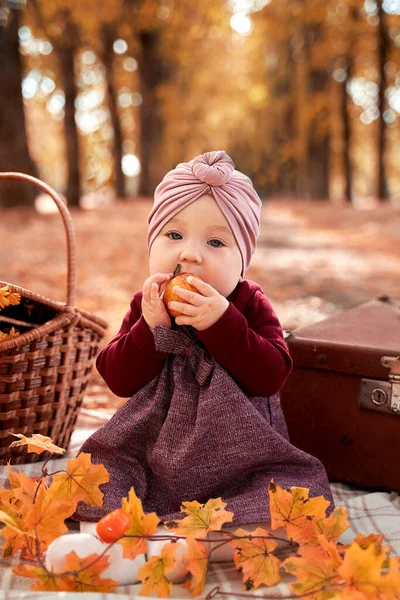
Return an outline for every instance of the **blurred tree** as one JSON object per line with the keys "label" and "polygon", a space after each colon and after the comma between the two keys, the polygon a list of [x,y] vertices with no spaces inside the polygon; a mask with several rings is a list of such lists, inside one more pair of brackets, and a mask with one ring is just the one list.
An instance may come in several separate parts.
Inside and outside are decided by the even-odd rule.
{"label": "blurred tree", "polygon": [[83,3],[78,0],[55,0],[51,3],[38,0],[31,0],[32,11],[27,11],[30,16],[34,28],[39,29],[51,43],[58,60],[61,79],[65,96],[65,120],[64,118],[68,169],[66,194],[69,204],[79,206],[82,190],[81,164],[82,164],[78,130],[76,120],[77,87],[76,82],[76,66],[78,53],[83,45],[93,46],[99,52],[101,48],[101,40],[100,31],[103,26],[113,21],[120,12],[121,0],[113,0],[98,2],[91,0]]}
{"label": "blurred tree", "polygon": [[118,94],[114,79],[114,75],[113,46],[117,36],[117,23],[113,22],[103,23],[101,27],[101,48],[100,53],[102,61],[105,67],[105,73],[107,89],[108,104],[111,118],[113,134],[113,148],[114,178],[115,192],[118,198],[122,198],[126,197],[126,186],[125,177],[122,169],[123,147],[123,138],[120,119],[117,106],[117,98]]}
{"label": "blurred tree", "polygon": [[[29,153],[27,142],[24,111],[21,91],[22,77],[22,68],[19,50],[19,40],[18,35],[20,16],[20,11],[9,7],[4,3],[0,3],[0,142],[0,167],[2,171],[18,171],[37,176],[37,169]],[[36,194],[34,186],[20,182],[2,181],[0,188],[0,206],[32,205]]]}
{"label": "blurred tree", "polygon": [[80,157],[79,138],[75,118],[75,105],[77,94],[75,75],[75,63],[77,52],[80,46],[80,32],[73,19],[70,9],[61,4],[56,7],[56,12],[52,15],[52,19],[48,20],[43,10],[46,4],[33,0],[30,4],[32,8],[31,14],[33,18],[33,29],[39,30],[51,43],[58,60],[59,71],[65,98],[65,114],[64,123],[67,165],[67,178],[65,194],[69,205],[79,207],[80,198],[82,193],[80,165]]}
{"label": "blurred tree", "polygon": [[377,0],[377,35],[378,39],[377,44],[377,52],[379,79],[378,108],[379,113],[378,118],[378,130],[377,157],[378,166],[376,195],[382,201],[387,200],[389,196],[386,173],[386,151],[387,147],[386,124],[384,117],[384,112],[386,107],[385,98],[388,86],[387,81],[386,66],[388,61],[389,49],[389,43],[388,26],[387,28],[385,13],[383,9],[383,0]]}

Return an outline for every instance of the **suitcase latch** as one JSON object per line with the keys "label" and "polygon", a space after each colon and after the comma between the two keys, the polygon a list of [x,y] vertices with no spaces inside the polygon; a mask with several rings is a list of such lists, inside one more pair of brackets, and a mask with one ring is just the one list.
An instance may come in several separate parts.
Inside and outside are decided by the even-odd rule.
{"label": "suitcase latch", "polygon": [[381,357],[381,362],[382,366],[389,368],[390,372],[388,376],[388,381],[367,379],[362,379],[359,400],[359,407],[364,409],[400,416],[400,357],[390,357]]}

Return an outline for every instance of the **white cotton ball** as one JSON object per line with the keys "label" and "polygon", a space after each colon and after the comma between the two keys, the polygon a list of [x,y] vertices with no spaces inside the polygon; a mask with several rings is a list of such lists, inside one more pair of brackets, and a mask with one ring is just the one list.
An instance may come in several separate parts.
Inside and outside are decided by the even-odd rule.
{"label": "white cotton ball", "polygon": [[[86,533],[76,533],[63,535],[52,542],[49,546],[45,554],[45,564],[47,569],[61,572],[66,570],[65,560],[65,556],[74,550],[77,555],[83,558],[94,553],[100,554],[105,550],[108,545],[92,534]],[[111,547],[107,553],[109,557],[109,566],[101,575],[102,578],[111,578],[118,582],[119,585],[129,585],[137,582],[137,573],[139,568],[145,563],[145,559],[144,555],[140,555],[133,560],[123,558],[123,549],[118,543]]]}

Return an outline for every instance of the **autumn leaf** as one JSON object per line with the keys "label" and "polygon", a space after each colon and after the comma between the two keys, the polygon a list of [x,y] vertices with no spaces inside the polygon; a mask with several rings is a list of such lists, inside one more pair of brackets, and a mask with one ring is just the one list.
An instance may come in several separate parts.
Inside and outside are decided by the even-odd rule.
{"label": "autumn leaf", "polygon": [[338,568],[338,573],[345,581],[349,587],[365,594],[369,597],[375,598],[378,593],[383,590],[381,586],[388,581],[382,581],[382,566],[386,556],[384,549],[381,546],[372,544],[364,550],[358,543],[353,542],[349,549],[346,552],[343,560],[343,564]]}
{"label": "autumn leaf", "polygon": [[22,564],[14,567],[13,572],[18,575],[37,579],[37,581],[32,585],[30,589],[36,591],[67,591],[71,589],[70,587],[73,581],[71,577],[58,577],[54,574],[49,572],[42,568],[29,564]]}
{"label": "autumn leaf", "polygon": [[54,475],[49,491],[60,500],[72,501],[76,505],[80,500],[92,506],[102,506],[103,500],[103,495],[98,486],[109,481],[109,474],[102,464],[95,464],[91,463],[91,455],[86,453],[82,453],[75,459],[69,460],[67,464],[66,473]]}
{"label": "autumn leaf", "polygon": [[50,488],[46,488],[42,485],[38,490],[35,500],[35,502],[25,516],[24,522],[28,530],[35,531],[43,547],[47,547],[54,539],[69,531],[64,522],[73,512],[75,507],[73,503],[53,494]]}
{"label": "autumn leaf", "polygon": [[6,285],[0,288],[0,310],[10,305],[18,305],[21,299],[20,294],[9,291],[9,285]]}
{"label": "autumn leaf", "polygon": [[255,531],[251,533],[243,529],[238,529],[235,533],[236,536],[247,536],[247,538],[239,539],[234,539],[228,543],[234,548],[233,558],[235,565],[243,574],[244,589],[248,591],[255,589],[261,585],[273,586],[281,580],[280,574],[279,574],[281,563],[277,557],[272,554],[273,550],[277,547],[277,543],[271,539],[262,539],[258,536],[270,536],[268,531],[258,527]]}
{"label": "autumn leaf", "polygon": [[[367,536],[363,534],[358,534],[356,538],[353,541],[353,543],[357,543],[362,549],[366,549],[371,545],[376,545],[380,546],[382,543],[385,536],[384,534],[370,534]],[[352,545],[350,543],[349,547]]]}
{"label": "autumn leaf", "polygon": [[[315,534],[324,535],[327,540],[334,541],[338,539],[350,526],[347,521],[347,511],[342,507],[337,507],[331,514],[330,516],[318,519],[312,521]],[[311,537],[307,542],[308,545],[314,545],[318,544],[318,537]]]}
{"label": "autumn leaf", "polygon": [[33,434],[32,437],[27,437],[22,434],[16,434],[8,432],[16,437],[20,438],[20,441],[15,441],[10,444],[10,448],[12,448],[27,445],[28,447],[28,452],[32,452],[40,455],[42,452],[47,451],[53,454],[63,454],[66,450],[55,445],[54,445],[50,437],[44,436],[40,434]]}
{"label": "autumn leaf", "polygon": [[12,339],[20,335],[19,331],[17,330],[13,327],[12,326],[8,333],[1,331],[0,332],[0,342],[6,341],[10,339]]}
{"label": "autumn leaf", "polygon": [[[122,510],[128,514],[132,520],[132,525],[130,529],[126,531],[125,535],[149,536],[154,535],[157,531],[157,526],[160,521],[155,512],[147,514],[143,512],[142,504],[141,500],[137,497],[133,488],[131,488],[128,494],[128,498],[122,498]],[[147,542],[145,538],[123,538],[118,542],[123,548],[123,557],[133,559],[137,556],[147,551]]]}
{"label": "autumn leaf", "polygon": [[18,565],[13,570],[14,573],[27,577],[37,578],[37,580],[31,587],[32,590],[39,591],[44,591],[109,592],[114,590],[117,586],[117,582],[112,579],[102,579],[100,576],[103,571],[108,568],[109,556],[104,556],[100,558],[98,554],[92,554],[81,559],[73,550],[65,558],[65,576],[58,572],[50,572],[42,568],[31,565]]}
{"label": "autumn leaf", "polygon": [[[33,501],[34,496],[39,483],[33,480],[22,471],[14,471],[8,462],[8,475],[11,487],[13,491],[14,498],[19,502],[18,506],[22,505],[30,507]],[[41,482],[41,485],[45,486],[44,482]]]}
{"label": "autumn leaf", "polygon": [[221,498],[207,500],[209,502],[202,504],[196,501],[182,503],[181,507],[181,511],[184,516],[183,520],[175,521],[170,521],[164,524],[177,535],[205,538],[210,531],[220,531],[223,524],[232,521],[234,516],[232,512],[224,510],[227,505]]}
{"label": "autumn leaf", "polygon": [[400,557],[391,557],[389,560],[387,572],[384,573],[381,579],[380,584],[380,593],[385,595],[383,600],[398,600],[399,596],[400,584]]}
{"label": "autumn leaf", "polygon": [[296,594],[309,594],[314,593],[324,588],[323,595],[313,596],[311,597],[319,600],[337,597],[335,594],[341,587],[337,587],[341,580],[337,572],[338,565],[337,558],[334,553],[321,552],[321,549],[305,546],[301,548],[301,557],[291,557],[285,560],[282,565],[285,570],[296,577],[296,583],[289,584]]}
{"label": "autumn leaf", "polygon": [[99,554],[92,554],[83,558],[79,557],[74,550],[65,557],[66,572],[75,571],[81,571],[72,575],[69,584],[68,591],[85,592],[111,592],[117,587],[118,583],[114,580],[110,578],[106,579],[101,579],[101,573],[109,567],[109,557],[106,555],[99,558]]}
{"label": "autumn leaf", "polygon": [[288,537],[300,543],[304,543],[314,535],[314,531],[313,522],[318,519],[324,518],[326,510],[330,503],[321,496],[309,499],[309,488],[293,487],[287,490],[282,489],[275,483],[271,481],[269,489],[271,524],[272,531],[283,526],[286,530]]}
{"label": "autumn leaf", "polygon": [[138,595],[148,596],[155,592],[158,597],[169,597],[170,592],[173,584],[167,580],[165,574],[169,572],[174,568],[176,560],[176,552],[180,542],[176,543],[166,543],[161,550],[161,556],[152,556],[138,571],[137,578],[144,583]]}
{"label": "autumn leaf", "polygon": [[205,586],[210,554],[209,550],[204,542],[197,541],[191,537],[187,537],[186,542],[189,547],[182,560],[184,561],[191,576],[182,586],[190,591],[193,597],[197,596],[201,594]]}

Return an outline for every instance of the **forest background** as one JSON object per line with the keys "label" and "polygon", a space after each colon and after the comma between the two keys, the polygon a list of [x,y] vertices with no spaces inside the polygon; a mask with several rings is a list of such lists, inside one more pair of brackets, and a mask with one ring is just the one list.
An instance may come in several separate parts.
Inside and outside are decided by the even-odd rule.
{"label": "forest background", "polygon": [[[259,246],[247,276],[259,282],[274,305],[284,327],[290,329],[382,295],[400,296],[400,168],[398,162],[400,143],[400,0],[132,0],[0,0],[0,171],[19,171],[37,176],[63,194],[70,208],[77,233],[78,257],[78,307],[100,313],[110,324],[108,337],[115,334],[133,294],[147,275],[146,221],[155,187],[168,170],[206,150],[225,149],[240,169],[251,177],[264,202]],[[65,300],[65,253],[61,220],[53,213],[50,200],[30,185],[2,181],[0,187],[0,278],[58,300]],[[110,406],[110,398],[97,380],[92,387],[96,401]]]}

